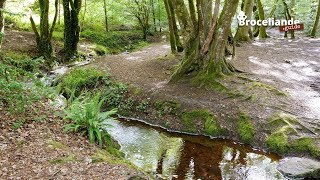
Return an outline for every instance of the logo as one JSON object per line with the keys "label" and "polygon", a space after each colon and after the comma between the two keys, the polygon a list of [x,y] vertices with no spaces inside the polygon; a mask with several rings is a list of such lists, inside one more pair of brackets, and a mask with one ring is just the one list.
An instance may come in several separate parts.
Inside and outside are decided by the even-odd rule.
{"label": "logo", "polygon": [[250,20],[246,18],[248,18],[243,11],[240,11],[240,12],[237,17],[239,26],[265,26],[265,27],[269,26],[273,27],[275,26],[279,27],[280,31],[282,32],[290,30],[302,30],[304,29],[304,25],[298,20],[291,19],[289,20],[275,20],[274,18],[270,18],[263,20],[254,20],[256,19]]}

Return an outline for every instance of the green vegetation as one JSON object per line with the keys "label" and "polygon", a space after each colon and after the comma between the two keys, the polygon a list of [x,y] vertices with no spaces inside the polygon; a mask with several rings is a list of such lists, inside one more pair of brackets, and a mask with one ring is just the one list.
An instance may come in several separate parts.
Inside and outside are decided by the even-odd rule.
{"label": "green vegetation", "polygon": [[203,123],[204,123],[204,132],[206,135],[215,136],[219,136],[224,135],[227,133],[225,129],[222,129],[217,119],[212,115],[210,113],[208,110],[192,110],[194,111],[186,112],[182,113],[181,121],[188,132],[192,132],[193,133],[197,132],[197,129],[196,124]]}
{"label": "green vegetation", "polygon": [[320,157],[320,150],[315,144],[315,140],[310,138],[306,138],[302,137],[294,141],[292,145],[291,146],[293,152],[303,153],[307,152],[311,154],[312,156],[316,158]]}
{"label": "green vegetation", "polygon": [[77,132],[88,135],[91,143],[98,142],[99,145],[102,146],[110,143],[110,137],[108,133],[102,127],[106,126],[105,121],[112,119],[112,115],[116,113],[115,109],[101,113],[101,107],[104,101],[105,100],[100,100],[100,95],[96,95],[95,97],[83,100],[83,101],[76,99],[65,112],[65,119],[73,121],[72,123],[64,125],[67,132]]}
{"label": "green vegetation", "polygon": [[276,152],[282,154],[287,153],[289,149],[289,147],[288,138],[286,134],[282,133],[274,133],[268,137],[266,141],[267,145],[270,149],[271,151]]}
{"label": "green vegetation", "polygon": [[[36,79],[33,74],[34,73],[39,71],[38,68],[42,61],[42,58],[36,59],[31,59],[26,56],[19,56],[14,53],[10,53],[9,57],[5,55],[1,54],[0,57],[0,105],[6,107],[12,112],[24,112],[26,109],[28,104],[35,101],[39,99],[42,94],[35,88],[31,88],[27,86],[27,82],[34,81]],[[39,82],[34,84],[41,86],[41,82],[37,81]],[[18,59],[12,59],[16,57]]]}
{"label": "green vegetation", "polygon": [[156,110],[159,116],[164,116],[162,115],[168,114],[177,115],[178,111],[180,108],[181,104],[179,102],[175,101],[161,101],[159,100],[154,103],[154,105]]}
{"label": "green vegetation", "polygon": [[13,130],[17,130],[21,128],[25,123],[25,120],[20,120],[16,121],[16,122],[12,124],[12,128]]}
{"label": "green vegetation", "polygon": [[249,115],[243,112],[242,111],[239,115],[239,118],[237,124],[237,132],[239,135],[242,141],[244,141],[246,143],[251,143],[253,140],[255,133],[255,129],[251,121],[251,119]]}
{"label": "green vegetation", "polygon": [[55,164],[63,164],[76,161],[76,156],[74,154],[70,154],[70,155],[64,157],[60,157],[49,161],[50,163]]}
{"label": "green vegetation", "polygon": [[111,54],[117,54],[126,51],[132,51],[148,45],[149,44],[145,41],[143,39],[140,31],[115,31],[106,33],[103,31],[84,30],[81,34],[81,38],[82,37],[88,40],[89,40],[97,45],[95,49],[98,55]]}
{"label": "green vegetation", "polygon": [[250,85],[251,85],[249,89],[253,90],[251,89],[256,88],[260,88],[273,93],[280,96],[288,96],[287,94],[270,85],[265,84],[260,82],[251,82]]}
{"label": "green vegetation", "polygon": [[96,88],[103,84],[105,84],[109,77],[106,73],[90,68],[78,68],[71,71],[65,75],[61,77],[56,80],[55,85],[58,85],[59,93],[63,94],[68,98],[73,96],[77,97],[84,91]]}

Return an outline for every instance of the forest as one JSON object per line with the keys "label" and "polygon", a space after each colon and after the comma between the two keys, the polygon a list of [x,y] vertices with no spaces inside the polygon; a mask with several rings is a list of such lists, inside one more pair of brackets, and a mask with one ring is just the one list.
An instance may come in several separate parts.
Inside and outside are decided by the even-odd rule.
{"label": "forest", "polygon": [[121,179],[132,180],[155,179],[201,179],[205,180],[234,179],[320,179],[320,0],[0,0],[0,179]]}

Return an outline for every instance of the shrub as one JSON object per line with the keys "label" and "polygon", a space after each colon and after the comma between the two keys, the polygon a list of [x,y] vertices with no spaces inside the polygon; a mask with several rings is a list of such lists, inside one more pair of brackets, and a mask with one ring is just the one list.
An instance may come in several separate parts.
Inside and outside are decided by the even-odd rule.
{"label": "shrub", "polygon": [[272,151],[282,154],[287,153],[288,151],[289,144],[288,143],[288,138],[286,134],[282,133],[274,133],[269,136],[266,141],[267,145],[270,149]]}
{"label": "shrub", "polygon": [[95,97],[87,99],[80,101],[78,97],[65,112],[66,116],[64,118],[72,121],[73,122],[64,126],[66,132],[78,132],[82,134],[86,134],[89,138],[91,143],[97,142],[101,146],[107,144],[111,142],[109,134],[102,128],[107,125],[105,121],[113,119],[111,116],[117,112],[116,109],[101,113],[100,110],[104,100],[100,100],[100,95],[96,95]]}
{"label": "shrub", "polygon": [[105,97],[105,105],[109,108],[119,108],[124,102],[125,104],[125,95],[128,91],[128,87],[125,84],[121,83],[113,83],[106,85],[102,91],[102,96]]}
{"label": "shrub", "polygon": [[239,116],[239,117],[237,125],[237,132],[240,136],[241,140],[245,142],[246,143],[251,143],[253,140],[255,134],[255,130],[253,125],[252,125],[250,116],[248,114],[241,112]]}

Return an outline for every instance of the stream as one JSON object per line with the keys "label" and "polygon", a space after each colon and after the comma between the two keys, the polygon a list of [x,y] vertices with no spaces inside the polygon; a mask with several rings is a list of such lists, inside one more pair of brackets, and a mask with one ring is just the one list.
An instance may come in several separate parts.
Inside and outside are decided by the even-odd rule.
{"label": "stream", "polygon": [[282,175],[276,168],[278,164],[279,157],[273,154],[269,154],[253,149],[249,146],[238,144],[228,140],[218,139],[212,139],[208,137],[189,135],[178,133],[169,132],[161,128],[153,127],[137,121],[128,121],[123,119],[105,122],[110,125],[106,129],[116,141],[117,140],[121,147],[120,151],[124,153],[126,159],[135,165],[154,176],[154,178],[165,179],[243,179],[262,180],[285,179]]}
{"label": "stream", "polygon": [[[119,118],[116,120],[112,120],[105,122],[107,124],[106,129],[115,140],[119,143],[121,152],[125,154],[125,159],[137,166],[157,179],[185,179],[187,180],[200,179],[204,180],[209,179],[232,179],[263,180],[286,179],[277,169],[280,157],[274,154],[269,154],[246,145],[239,144],[229,140],[219,139],[213,139],[208,137],[196,135],[189,135],[177,132],[170,132],[162,128],[152,126],[137,120],[132,121],[124,118]],[[48,80],[43,79],[43,83],[50,84],[54,80],[57,75],[65,74],[69,68],[65,67],[60,67],[53,71],[51,76],[47,76]],[[61,97],[56,99],[59,104],[64,102]]]}

